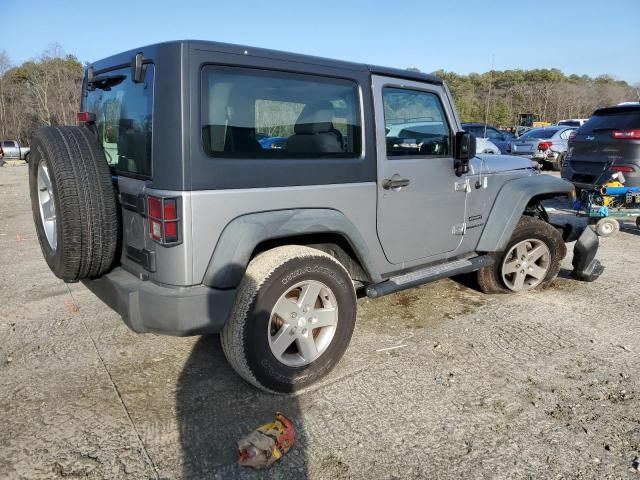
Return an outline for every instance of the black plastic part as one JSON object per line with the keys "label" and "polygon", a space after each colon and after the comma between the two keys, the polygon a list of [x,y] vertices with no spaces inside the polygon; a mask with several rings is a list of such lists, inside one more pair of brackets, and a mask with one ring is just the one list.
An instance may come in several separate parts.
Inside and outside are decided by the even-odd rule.
{"label": "black plastic part", "polygon": [[156,261],[155,252],[144,249],[138,249],[127,244],[126,249],[126,257],[141,265],[148,271],[152,273],[156,271]]}
{"label": "black plastic part", "polygon": [[137,53],[133,59],[131,63],[132,71],[131,78],[134,83],[143,83],[146,71],[146,65],[151,62],[147,59],[145,59],[142,53]]}
{"label": "black plastic part", "polygon": [[458,260],[451,262],[430,267],[407,274],[397,276],[380,283],[368,286],[366,289],[366,295],[370,298],[378,298],[382,296],[418,286],[438,280],[454,276],[473,272],[490,265],[494,263],[493,257],[486,255],[482,255],[466,260]]}
{"label": "black plastic part", "polygon": [[557,229],[558,229],[562,236],[565,243],[570,243],[578,240],[584,231],[584,227],[574,225],[570,223],[561,224],[557,224],[549,222]]}
{"label": "black plastic part", "polygon": [[591,282],[597,279],[605,269],[595,257],[599,246],[599,238],[591,228],[585,228],[578,240],[574,248],[572,265],[574,268],[572,272],[572,277],[582,281]]}

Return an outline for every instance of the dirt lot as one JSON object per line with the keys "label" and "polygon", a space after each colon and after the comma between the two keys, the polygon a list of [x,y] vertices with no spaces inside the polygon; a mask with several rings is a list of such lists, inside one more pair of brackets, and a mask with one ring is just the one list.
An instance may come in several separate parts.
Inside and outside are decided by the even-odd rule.
{"label": "dirt lot", "polygon": [[[272,478],[276,479],[543,478],[640,478],[632,464],[640,449],[640,325],[635,314],[640,305],[640,252],[636,228],[628,225],[618,237],[601,241],[600,258],[607,269],[597,283],[585,284],[568,279],[566,269],[551,289],[513,296],[485,296],[450,279],[375,301],[360,300],[356,335],[342,363],[322,384],[296,398],[265,395],[239,380],[225,363],[217,337],[181,339],[131,333],[119,318],[78,283],[68,287],[51,274],[41,256],[33,226],[27,190],[26,166],[0,168],[0,397],[0,478]],[[271,417],[277,409],[294,419],[299,433],[296,447],[270,471],[260,474],[235,466],[235,440]]]}

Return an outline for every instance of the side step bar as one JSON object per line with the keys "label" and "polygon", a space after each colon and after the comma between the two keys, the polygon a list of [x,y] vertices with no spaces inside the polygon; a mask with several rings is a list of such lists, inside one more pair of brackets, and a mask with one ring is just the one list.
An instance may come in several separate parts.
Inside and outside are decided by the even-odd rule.
{"label": "side step bar", "polygon": [[488,255],[482,255],[468,259],[458,260],[433,266],[398,276],[392,277],[385,281],[371,285],[366,288],[366,295],[370,298],[378,298],[382,296],[418,286],[427,283],[456,275],[472,272],[493,264],[495,259]]}

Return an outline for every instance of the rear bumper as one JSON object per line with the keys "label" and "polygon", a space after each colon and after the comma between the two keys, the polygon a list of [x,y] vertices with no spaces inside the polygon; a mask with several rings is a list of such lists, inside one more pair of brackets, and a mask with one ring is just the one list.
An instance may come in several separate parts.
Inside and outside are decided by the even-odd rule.
{"label": "rear bumper", "polygon": [[235,298],[236,289],[215,289],[203,286],[185,287],[172,287],[159,285],[150,281],[143,281],[121,268],[117,268],[108,274],[94,280],[83,280],[84,285],[106,304],[118,313],[132,330],[141,333],[149,332],[177,336],[199,335],[219,332],[225,323]]}

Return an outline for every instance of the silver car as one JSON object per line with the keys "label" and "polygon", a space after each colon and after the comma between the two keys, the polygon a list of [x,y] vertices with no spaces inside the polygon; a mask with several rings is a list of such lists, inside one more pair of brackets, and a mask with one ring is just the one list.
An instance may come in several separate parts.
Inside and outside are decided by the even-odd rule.
{"label": "silver car", "polygon": [[548,126],[550,127],[535,128],[528,131],[510,144],[510,153],[513,155],[522,155],[538,162],[543,166],[552,168],[559,171],[560,170],[561,160],[568,148],[568,141],[571,133],[577,130],[577,127],[559,126]]}

